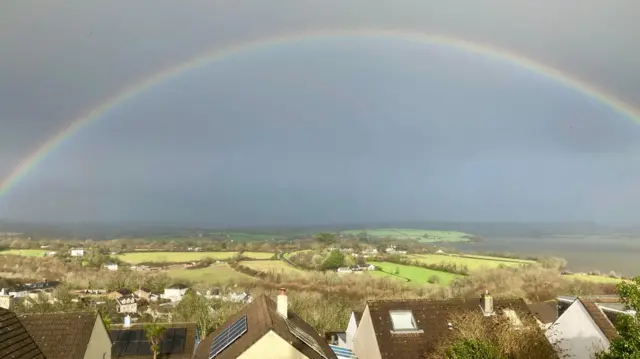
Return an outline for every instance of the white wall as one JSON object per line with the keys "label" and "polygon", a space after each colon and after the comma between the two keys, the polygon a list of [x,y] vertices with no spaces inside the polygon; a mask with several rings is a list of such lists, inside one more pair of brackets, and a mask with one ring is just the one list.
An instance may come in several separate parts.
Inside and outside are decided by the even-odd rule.
{"label": "white wall", "polygon": [[353,352],[358,358],[367,359],[382,359],[377,340],[376,335],[368,305],[367,304],[364,311],[358,327],[356,331],[355,338],[353,342]]}
{"label": "white wall", "polygon": [[609,342],[580,301],[576,300],[556,321],[545,333],[550,342],[559,350],[561,356],[566,355],[564,358],[589,359],[594,357],[596,352],[609,348]]}
{"label": "white wall", "polygon": [[346,340],[345,347],[353,351],[353,341],[355,337],[357,326],[356,319],[354,313],[352,312],[348,325],[345,332],[346,336]]}

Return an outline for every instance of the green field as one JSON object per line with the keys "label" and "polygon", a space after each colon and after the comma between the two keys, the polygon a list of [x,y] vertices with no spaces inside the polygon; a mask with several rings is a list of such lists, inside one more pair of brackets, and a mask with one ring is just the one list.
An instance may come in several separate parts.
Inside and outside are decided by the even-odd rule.
{"label": "green field", "polygon": [[[153,262],[176,263],[194,261],[198,261],[207,258],[212,258],[218,260],[229,259],[238,253],[236,252],[136,252],[134,253],[125,253],[118,256],[118,258],[127,263],[136,264],[146,262]],[[268,259],[272,257],[274,253],[256,252],[244,252],[243,255],[250,258],[261,259]]]}
{"label": "green field", "polygon": [[496,257],[481,255],[469,254],[465,254],[460,256],[467,258],[472,258],[488,260],[494,261],[505,262],[509,262],[527,264],[532,264],[537,262],[533,260],[532,260],[513,258]]}
{"label": "green field", "polygon": [[[410,282],[418,284],[427,284],[428,277],[435,276],[439,277],[439,285],[449,285],[454,280],[462,276],[454,274],[438,271],[412,266],[397,264],[389,262],[370,262],[380,268],[381,268],[383,272],[390,274],[394,274],[400,277],[407,278]],[[398,273],[395,272],[397,268]]]}
{"label": "green field", "polygon": [[463,256],[453,255],[431,254],[427,254],[423,255],[410,255],[407,257],[411,260],[415,260],[427,264],[431,264],[452,263],[461,266],[467,266],[470,272],[478,271],[484,268],[496,268],[502,265],[507,266],[516,267],[525,264],[533,263],[533,261],[506,259],[496,257],[476,256]]}
{"label": "green field", "polygon": [[243,242],[248,242],[259,241],[261,242],[273,240],[280,240],[286,238],[280,235],[264,233],[253,233],[231,232],[220,232],[218,233],[209,233],[209,235],[215,237],[220,238],[224,238],[228,240],[238,241]]}
{"label": "green field", "polygon": [[341,231],[340,234],[355,236],[365,234],[371,237],[378,238],[387,238],[387,237],[400,240],[417,240],[421,242],[469,242],[472,235],[466,233],[455,231],[444,231],[430,230],[412,229],[390,228],[386,228],[384,229],[375,229],[353,230]]}
{"label": "green field", "polygon": [[229,281],[240,282],[247,282],[254,281],[254,278],[234,270],[226,264],[214,264],[206,268],[194,269],[187,269],[178,267],[167,270],[167,274],[172,278],[179,280],[189,281],[195,283],[200,283],[210,285],[225,283]]}
{"label": "green field", "polygon": [[577,280],[582,281],[598,283],[608,283],[617,284],[624,280],[623,279],[613,278],[604,276],[588,275],[580,275],[573,274],[569,275],[563,275],[564,278]]}
{"label": "green field", "polygon": [[13,250],[8,250],[0,251],[0,255],[12,255],[27,256],[31,257],[44,256],[44,253],[48,252],[47,250],[37,249],[26,249],[22,250],[16,249],[11,249]]}
{"label": "green field", "polygon": [[306,273],[280,260],[258,260],[256,261],[247,261],[241,262],[242,265],[253,269],[258,271],[265,272],[278,272],[290,274],[298,274],[303,275]]}

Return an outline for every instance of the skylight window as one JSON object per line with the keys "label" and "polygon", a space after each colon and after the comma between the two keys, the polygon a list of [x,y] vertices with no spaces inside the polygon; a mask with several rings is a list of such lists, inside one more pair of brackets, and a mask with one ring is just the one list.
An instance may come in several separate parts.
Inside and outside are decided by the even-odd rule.
{"label": "skylight window", "polygon": [[413,315],[410,310],[403,310],[399,311],[390,311],[390,315],[393,327],[393,331],[415,331],[419,330],[417,324]]}

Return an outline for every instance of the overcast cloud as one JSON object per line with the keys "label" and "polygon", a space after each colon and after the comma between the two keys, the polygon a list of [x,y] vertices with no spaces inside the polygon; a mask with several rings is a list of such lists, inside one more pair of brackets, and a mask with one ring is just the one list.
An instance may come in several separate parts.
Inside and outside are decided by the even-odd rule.
{"label": "overcast cloud", "polygon": [[[640,221],[640,126],[608,107],[554,81],[501,62],[445,47],[384,39],[341,38],[302,42],[242,53],[180,75],[113,109],[59,147],[0,200],[0,218],[39,220],[190,220],[222,225],[319,223],[384,220],[593,220],[605,222]],[[422,1],[178,1],[5,0],[0,16],[0,178],[6,178],[23,159],[75,119],[136,82],[200,54],[247,41],[326,29],[401,29],[446,35],[505,48],[574,75],[640,109],[640,3],[633,0],[510,1],[506,0]]]}

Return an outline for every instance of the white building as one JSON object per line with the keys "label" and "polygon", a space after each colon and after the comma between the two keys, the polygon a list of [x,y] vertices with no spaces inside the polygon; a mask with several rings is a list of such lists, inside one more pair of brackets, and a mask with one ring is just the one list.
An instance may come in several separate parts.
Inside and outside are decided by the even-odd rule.
{"label": "white building", "polygon": [[616,315],[635,315],[634,311],[627,310],[617,296],[583,297],[564,297],[557,297],[560,308],[564,305],[559,318],[544,332],[550,342],[563,358],[592,358],[597,352],[609,349],[610,341],[619,336],[614,325]]}
{"label": "white building", "polygon": [[337,273],[341,273],[342,274],[347,273],[351,273],[353,272],[351,268],[347,267],[341,267],[337,269]]}
{"label": "white building", "polygon": [[116,263],[108,263],[104,265],[104,267],[111,271],[118,271],[118,264]]}
{"label": "white building", "polygon": [[189,288],[187,286],[180,284],[175,284],[165,289],[164,288],[164,292],[161,296],[161,298],[170,300],[172,302],[177,302],[181,301],[181,300],[186,293],[186,292]]}
{"label": "white building", "polygon": [[353,350],[353,343],[358,326],[362,317],[362,312],[354,311],[352,313],[346,330],[344,339],[339,336],[338,339],[338,346],[346,348]]}
{"label": "white building", "polygon": [[77,249],[71,249],[71,256],[76,257],[80,257],[84,256],[85,250],[81,248]]}
{"label": "white building", "polygon": [[136,298],[132,295],[128,295],[130,296],[126,296],[120,297],[116,299],[117,305],[117,312],[120,313],[136,313],[137,311],[137,305]]}

